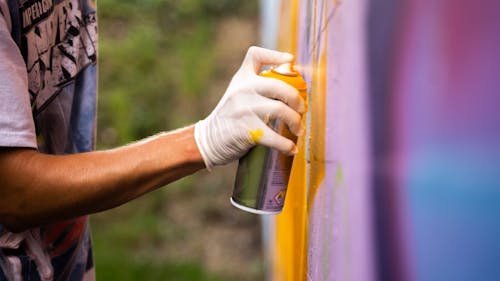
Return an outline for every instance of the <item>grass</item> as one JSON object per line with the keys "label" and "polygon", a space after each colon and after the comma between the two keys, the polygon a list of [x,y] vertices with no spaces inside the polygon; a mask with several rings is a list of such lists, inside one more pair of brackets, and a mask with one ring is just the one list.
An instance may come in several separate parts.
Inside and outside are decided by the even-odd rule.
{"label": "grass", "polygon": [[[168,193],[163,190],[159,190],[153,193],[121,207],[91,217],[91,225],[93,232],[94,259],[96,266],[96,274],[97,280],[116,280],[125,281],[129,280],[156,281],[162,280],[183,281],[221,281],[230,280],[226,277],[208,271],[201,265],[200,261],[192,260],[173,259],[162,254],[160,249],[168,249],[162,243],[176,243],[183,234],[181,230],[176,229],[176,225],[170,223],[168,217],[161,215],[162,209],[161,202],[167,202]],[[174,189],[181,187],[168,187]]]}

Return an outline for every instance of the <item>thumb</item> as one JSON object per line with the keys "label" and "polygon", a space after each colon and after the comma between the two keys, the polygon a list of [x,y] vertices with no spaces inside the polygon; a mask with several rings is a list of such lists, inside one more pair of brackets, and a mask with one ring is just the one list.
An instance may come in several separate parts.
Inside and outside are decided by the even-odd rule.
{"label": "thumb", "polygon": [[268,49],[254,46],[251,46],[248,50],[244,60],[241,67],[245,70],[252,71],[255,73],[259,72],[262,65],[278,65],[292,62],[294,58],[293,54]]}

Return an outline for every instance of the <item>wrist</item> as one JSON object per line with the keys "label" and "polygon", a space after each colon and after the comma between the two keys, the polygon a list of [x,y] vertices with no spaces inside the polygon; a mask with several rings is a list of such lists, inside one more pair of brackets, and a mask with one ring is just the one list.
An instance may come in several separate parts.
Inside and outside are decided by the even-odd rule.
{"label": "wrist", "polygon": [[[194,125],[190,125],[176,130],[160,133],[150,138],[144,140],[138,143],[152,141],[157,144],[156,153],[158,153],[158,159],[162,159],[164,160],[159,160],[165,168],[175,165],[179,167],[196,167],[200,169],[204,168],[204,162],[195,140],[194,133]],[[166,157],[170,161],[165,162]]]}
{"label": "wrist", "polygon": [[195,135],[195,125],[190,125],[190,126],[179,129],[170,133],[177,136],[176,141],[184,144],[181,154],[183,155],[182,158],[185,159],[186,163],[202,166],[204,166],[204,160],[201,152],[196,142]]}
{"label": "wrist", "polygon": [[194,134],[193,134],[198,152],[207,170],[211,172],[213,165],[210,160],[209,155],[207,155],[206,146],[207,148],[206,138],[203,138],[203,127],[205,124],[206,120],[199,120],[194,126]]}

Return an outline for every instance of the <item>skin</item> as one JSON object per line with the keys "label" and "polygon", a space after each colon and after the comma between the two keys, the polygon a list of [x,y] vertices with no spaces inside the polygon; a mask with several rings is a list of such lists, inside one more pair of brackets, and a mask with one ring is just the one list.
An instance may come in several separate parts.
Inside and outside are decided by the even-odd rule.
{"label": "skin", "polygon": [[59,156],[43,154],[32,149],[18,148],[0,148],[0,211],[0,223],[11,231],[19,232],[32,227],[113,208],[153,190],[204,168],[204,163],[194,139],[194,125],[167,133],[162,133],[129,145],[110,150]]}
{"label": "skin", "polygon": [[[205,168],[205,164],[194,138],[194,125],[173,131],[159,134],[132,144],[111,150],[65,155],[51,155],[40,153],[36,150],[27,148],[0,148],[0,224],[13,232],[20,232],[27,229],[105,210],[121,205],[155,189]],[[236,76],[245,81],[255,79],[254,83],[243,83],[229,88],[229,98],[233,99],[237,95],[241,96],[239,102],[244,102],[245,93],[255,91],[276,101],[261,114],[270,114],[274,118],[280,118],[297,132],[300,127],[300,112],[304,111],[304,103],[296,89],[279,80],[259,77],[257,74],[262,64],[276,64],[289,63],[294,59],[292,55],[270,51],[251,46],[241,67]],[[296,150],[295,143],[282,137],[275,137],[274,142],[261,143],[270,146],[275,145],[278,150],[291,155]]]}

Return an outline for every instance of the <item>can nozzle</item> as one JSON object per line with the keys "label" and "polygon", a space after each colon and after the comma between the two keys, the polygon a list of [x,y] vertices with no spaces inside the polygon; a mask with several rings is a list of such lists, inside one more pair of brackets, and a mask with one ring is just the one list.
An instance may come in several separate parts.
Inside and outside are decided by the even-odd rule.
{"label": "can nozzle", "polygon": [[293,68],[292,63],[284,63],[275,68],[272,69],[274,72],[282,75],[291,76],[296,76],[297,74],[297,73]]}

